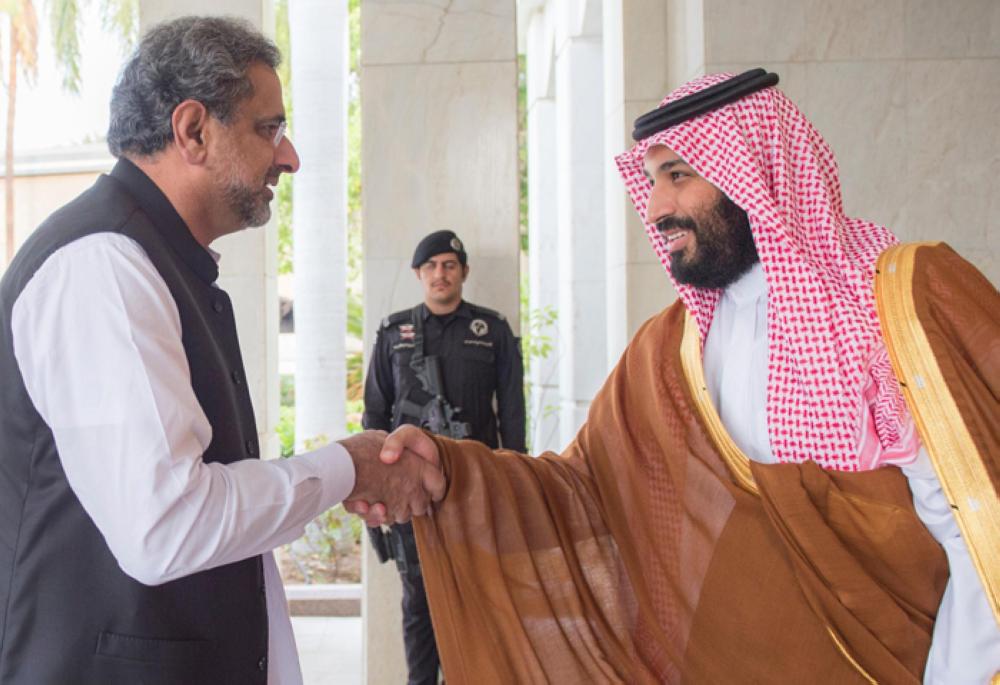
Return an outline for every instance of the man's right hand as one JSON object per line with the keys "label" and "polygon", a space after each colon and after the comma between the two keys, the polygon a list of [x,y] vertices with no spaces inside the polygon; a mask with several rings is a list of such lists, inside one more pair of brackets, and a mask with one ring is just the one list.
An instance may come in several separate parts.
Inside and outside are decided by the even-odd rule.
{"label": "man's right hand", "polygon": [[413,453],[430,463],[438,467],[440,463],[437,444],[421,429],[412,425],[402,425],[385,438],[380,455],[381,461],[387,464],[394,464],[405,454]]}
{"label": "man's right hand", "polygon": [[436,459],[432,461],[400,448],[397,457],[388,463],[379,458],[386,437],[383,431],[366,431],[339,441],[348,451],[354,463],[356,476],[354,489],[344,502],[346,509],[362,517],[370,527],[390,523],[401,523],[428,512],[431,502],[440,500],[445,493],[446,482]]}

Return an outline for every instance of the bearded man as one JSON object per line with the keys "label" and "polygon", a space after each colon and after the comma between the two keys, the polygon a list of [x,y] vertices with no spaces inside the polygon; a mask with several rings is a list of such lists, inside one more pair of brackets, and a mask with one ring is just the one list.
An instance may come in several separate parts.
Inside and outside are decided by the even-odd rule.
{"label": "bearded man", "polygon": [[636,146],[615,160],[636,208],[681,300],[643,325],[595,400],[585,424],[565,452],[531,459],[401,428],[385,441],[384,461],[406,446],[443,465],[450,485],[445,499],[415,527],[445,677],[458,682],[796,682],[853,683],[986,682],[1000,667],[1000,633],[995,622],[1000,572],[1000,350],[1000,297],[989,281],[944,245],[902,246],[886,228],[844,216],[835,156],[817,131],[776,87],[777,76],[756,71],[699,78],[670,94],[657,109],[636,121]]}
{"label": "bearded man", "polygon": [[443,491],[441,474],[414,455],[399,473],[378,461],[381,434],[363,434],[287,460],[263,461],[236,330],[233,303],[217,284],[219,255],[208,247],[220,236],[266,223],[278,176],[298,170],[299,158],[286,133],[276,46],[242,21],[187,16],[152,28],[137,46],[113,91],[108,144],[118,161],[111,173],[44,222],[21,248],[0,283],[0,653],[0,683],[243,683],[298,684],[302,681],[288,609],[272,548],[298,538],[309,521],[344,498],[385,494],[388,507],[368,518],[402,521],[428,506],[427,488]]}

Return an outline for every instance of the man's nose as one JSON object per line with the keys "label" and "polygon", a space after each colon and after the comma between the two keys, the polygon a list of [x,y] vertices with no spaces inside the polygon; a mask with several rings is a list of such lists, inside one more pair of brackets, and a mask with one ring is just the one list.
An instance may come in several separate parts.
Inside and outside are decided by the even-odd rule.
{"label": "man's nose", "polygon": [[279,143],[275,151],[275,164],[285,173],[294,173],[298,171],[300,167],[300,160],[293,144],[289,138],[285,135]]}
{"label": "man's nose", "polygon": [[654,185],[651,190],[646,213],[646,224],[654,224],[676,213],[676,201],[673,192],[665,185]]}

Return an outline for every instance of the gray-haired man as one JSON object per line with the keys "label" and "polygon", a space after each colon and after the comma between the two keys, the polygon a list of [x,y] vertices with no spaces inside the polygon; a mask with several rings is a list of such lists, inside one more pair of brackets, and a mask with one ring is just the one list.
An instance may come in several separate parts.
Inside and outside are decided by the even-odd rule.
{"label": "gray-haired man", "polygon": [[301,680],[286,604],[271,548],[294,539],[314,516],[345,498],[386,502],[390,521],[421,513],[444,488],[439,471],[411,457],[402,478],[379,465],[376,454],[384,436],[370,433],[281,462],[262,462],[230,299],[216,284],[218,255],[208,247],[217,237],[268,221],[272,191],[281,173],[295,173],[300,160],[284,132],[285,120],[274,45],[247,25],[228,19],[187,17],[156,27],[146,35],[125,68],[112,96],[109,148],[120,159],[111,173],[40,226],[15,257],[0,286],[0,561],[0,683],[295,683]]}

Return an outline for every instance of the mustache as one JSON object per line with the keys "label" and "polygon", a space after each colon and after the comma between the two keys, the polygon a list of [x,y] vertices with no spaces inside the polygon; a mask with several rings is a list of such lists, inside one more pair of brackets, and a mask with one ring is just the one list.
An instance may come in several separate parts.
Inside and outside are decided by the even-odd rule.
{"label": "mustache", "polygon": [[690,217],[666,217],[655,224],[657,231],[663,234],[674,229],[685,229],[693,232],[697,232],[697,223]]}
{"label": "mustache", "polygon": [[282,173],[282,169],[280,167],[274,166],[267,173],[265,177],[265,185],[277,185],[280,179]]}

